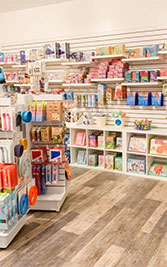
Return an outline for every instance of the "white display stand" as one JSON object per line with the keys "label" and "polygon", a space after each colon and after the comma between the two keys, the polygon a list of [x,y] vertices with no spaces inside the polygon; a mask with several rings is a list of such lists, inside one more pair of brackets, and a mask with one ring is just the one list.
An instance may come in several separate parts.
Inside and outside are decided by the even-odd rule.
{"label": "white display stand", "polygon": [[[46,194],[44,195],[38,195],[37,201],[35,205],[30,208],[33,210],[42,210],[55,211],[59,212],[62,205],[66,198],[68,189],[67,183],[68,183],[65,176],[65,165],[63,164],[59,166],[59,180],[57,184],[53,184],[47,185],[46,183]],[[44,94],[42,95],[33,95],[33,100],[36,101],[62,100],[62,96],[60,95]],[[62,125],[62,122],[57,122],[45,121],[43,122],[33,122],[33,125],[41,125],[39,126],[46,125]],[[44,142],[35,142],[34,141],[33,146],[43,145],[44,146]],[[49,142],[45,144],[46,145],[50,145],[54,146],[54,144]]]}

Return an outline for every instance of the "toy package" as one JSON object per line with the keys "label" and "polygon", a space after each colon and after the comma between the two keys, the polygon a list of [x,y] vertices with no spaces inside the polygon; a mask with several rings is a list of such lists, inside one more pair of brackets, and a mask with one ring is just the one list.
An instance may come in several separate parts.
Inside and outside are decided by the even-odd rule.
{"label": "toy package", "polygon": [[130,49],[129,53],[129,57],[132,58],[138,58],[143,57],[143,48],[138,48],[134,49]]}
{"label": "toy package", "polygon": [[116,149],[120,149],[121,151],[122,147],[122,137],[116,137]]}
{"label": "toy package", "polygon": [[158,54],[159,49],[159,45],[158,44],[156,45],[152,45],[144,47],[143,52],[144,57],[156,57]]}
{"label": "toy package", "polygon": [[45,58],[56,58],[56,50],[55,43],[53,42],[51,43],[45,44],[43,48],[44,50]]}
{"label": "toy package", "polygon": [[107,169],[114,170],[115,166],[115,158],[117,154],[115,153],[111,153],[113,154],[106,155],[105,158],[105,168]]}
{"label": "toy package", "polygon": [[90,154],[88,157],[88,165],[91,166],[96,167],[98,164],[98,159],[97,154]]}
{"label": "toy package", "polygon": [[127,90],[126,86],[124,86],[120,84],[116,84],[115,91],[114,100],[123,100],[127,98]]}
{"label": "toy package", "polygon": [[0,62],[4,62],[4,53],[2,52],[0,52]]}
{"label": "toy package", "polygon": [[106,139],[106,148],[109,149],[115,149],[116,143],[116,135],[115,134],[113,135],[107,136]]}
{"label": "toy package", "polygon": [[112,88],[107,88],[106,93],[106,103],[108,104],[112,104],[113,98],[114,100],[114,89]]}
{"label": "toy package", "polygon": [[159,71],[150,71],[150,82],[156,82],[157,81],[157,77],[160,75]]}
{"label": "toy package", "polygon": [[105,105],[106,101],[106,92],[107,86],[104,84],[98,84],[98,105]]}
{"label": "toy package", "polygon": [[104,148],[104,137],[100,135],[99,137],[98,135],[98,147],[100,148]]}
{"label": "toy package", "polygon": [[151,129],[151,125],[152,121],[145,119],[147,120],[135,120],[134,124],[135,128],[135,129],[139,130],[143,130],[141,131],[146,130],[150,130]]}
{"label": "toy package", "polygon": [[160,92],[152,92],[152,96],[151,100],[152,104],[151,102],[152,106],[163,106],[163,94]]}
{"label": "toy package", "polygon": [[153,175],[155,176],[166,177],[167,179],[167,163],[165,162],[154,161],[151,165],[149,172],[149,175]]}
{"label": "toy package", "polygon": [[167,139],[166,137],[162,137],[163,136],[159,137],[155,137],[151,139],[150,146],[150,153],[153,154],[167,155]]}
{"label": "toy package", "polygon": [[85,146],[86,144],[86,133],[84,132],[77,132],[76,135],[75,141],[75,145],[81,146]]}
{"label": "toy package", "polygon": [[128,158],[128,169],[127,171],[131,173],[134,173],[141,174],[141,175],[146,173],[146,160],[141,158]]}
{"label": "toy package", "polygon": [[77,156],[77,164],[79,164],[86,165],[87,163],[86,151],[84,150],[79,150]]}
{"label": "toy package", "polygon": [[88,140],[89,146],[90,147],[97,147],[97,137],[93,135],[90,135]]}
{"label": "toy package", "polygon": [[128,150],[130,151],[137,152],[146,153],[146,136],[144,135],[135,135],[130,137]]}
{"label": "toy package", "polygon": [[164,96],[167,96],[167,84],[163,84],[163,90],[162,91]]}
{"label": "toy package", "polygon": [[140,81],[143,82],[149,82],[150,80],[150,72],[148,71],[140,71]]}
{"label": "toy package", "polygon": [[126,71],[125,74],[125,82],[132,82],[132,72],[130,71]]}
{"label": "toy package", "polygon": [[132,82],[140,82],[141,78],[140,77],[140,72],[138,71],[133,71],[131,74],[132,78]]}
{"label": "toy package", "polygon": [[128,93],[127,91],[127,105],[132,105],[130,106],[138,105],[138,93],[137,92],[133,92],[129,91]]}
{"label": "toy package", "polygon": [[160,76],[163,77],[165,76],[166,78],[167,74],[167,69],[161,69],[160,72]]}
{"label": "toy package", "polygon": [[122,156],[116,156],[115,159],[115,170],[122,171]]}
{"label": "toy package", "polygon": [[138,95],[138,104],[141,106],[147,106],[151,105],[151,93],[149,92],[139,92]]}
{"label": "toy package", "polygon": [[98,155],[98,166],[104,168],[104,155]]}

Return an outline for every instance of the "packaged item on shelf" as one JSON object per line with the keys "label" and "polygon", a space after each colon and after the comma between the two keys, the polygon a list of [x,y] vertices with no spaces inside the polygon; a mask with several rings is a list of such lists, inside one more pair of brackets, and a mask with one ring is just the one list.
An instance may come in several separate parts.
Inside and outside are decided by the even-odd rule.
{"label": "packaged item on shelf", "polygon": [[150,45],[143,48],[143,53],[144,57],[156,57],[158,54],[159,49],[159,45],[157,44],[155,45]]}
{"label": "packaged item on shelf", "polygon": [[31,158],[32,164],[42,164],[46,162],[47,160],[47,154],[46,147],[40,147],[38,148],[31,148]]}
{"label": "packaged item on shelf", "polygon": [[128,169],[127,171],[131,173],[141,174],[141,175],[146,173],[146,160],[142,158],[138,157],[134,158],[128,158]]}
{"label": "packaged item on shelf", "polygon": [[138,105],[141,106],[147,106],[151,105],[151,93],[149,92],[139,92],[138,95]]}
{"label": "packaged item on shelf", "polygon": [[130,49],[129,52],[129,57],[132,58],[138,58],[143,57],[143,48],[138,48],[134,49]]}
{"label": "packaged item on shelf", "polygon": [[98,166],[104,168],[104,155],[98,155]]}
{"label": "packaged item on shelf", "polygon": [[140,71],[140,81],[143,82],[149,82],[150,80],[150,72],[148,71]]}
{"label": "packaged item on shelf", "polygon": [[51,130],[51,137],[54,141],[54,143],[59,144],[61,144],[63,142],[64,134],[64,128],[62,127],[53,127],[52,125]]}
{"label": "packaged item on shelf", "polygon": [[107,136],[106,139],[106,148],[109,149],[115,149],[116,143],[116,135],[114,134],[110,136]]}
{"label": "packaged item on shelf", "polygon": [[36,121],[36,102],[30,102],[29,105],[29,110],[31,111],[32,115],[32,121]]}
{"label": "packaged item on shelf", "polygon": [[84,150],[79,150],[77,156],[77,164],[79,164],[86,165],[87,163],[86,151]]}
{"label": "packaged item on shelf", "polygon": [[140,82],[141,78],[140,76],[140,72],[138,71],[134,71],[131,73],[132,81],[133,82]]}
{"label": "packaged item on shelf", "polygon": [[96,167],[98,164],[98,155],[96,154],[92,154],[88,155],[88,165],[91,166]]}
{"label": "packaged item on shelf", "polygon": [[153,161],[153,163],[152,163],[148,174],[150,175],[162,177],[166,177],[167,179],[167,163],[162,161],[163,162],[157,161]]}
{"label": "packaged item on shelf", "polygon": [[56,42],[55,45],[56,54],[56,58],[69,59],[70,59],[70,44],[66,42]]}
{"label": "packaged item on shelf", "polygon": [[48,101],[46,108],[46,112],[47,120],[50,121],[62,121],[63,119],[63,103],[60,101],[53,101],[55,102],[50,101],[49,103]]}
{"label": "packaged item on shelf", "polygon": [[84,132],[77,132],[76,135],[75,141],[75,145],[81,146],[85,146],[86,144],[86,133]]}
{"label": "packaged item on shelf", "polygon": [[157,77],[161,74],[160,73],[159,71],[150,71],[150,82],[156,82],[157,81]]}
{"label": "packaged item on shelf", "polygon": [[100,148],[104,148],[104,137],[100,135],[98,137],[98,147]]}
{"label": "packaged item on shelf", "polygon": [[150,130],[151,129],[151,125],[152,121],[146,119],[144,120],[135,120],[134,124],[135,128],[135,129],[140,130]]}
{"label": "packaged item on shelf", "polygon": [[125,82],[132,82],[132,72],[130,71],[126,71],[125,74]]}
{"label": "packaged item on shelf", "polygon": [[96,56],[100,56],[109,55],[111,54],[111,50],[109,45],[108,47],[102,47],[96,48]]}
{"label": "packaged item on shelf", "polygon": [[119,111],[121,112],[114,112],[113,111],[112,116],[114,120],[114,126],[119,127],[117,128],[121,128],[124,127],[125,121],[126,113]]}
{"label": "packaged item on shelf", "polygon": [[127,90],[126,86],[124,86],[120,84],[116,84],[115,89],[114,101],[115,100],[123,100],[127,98]]}
{"label": "packaged item on shelf", "polygon": [[47,142],[51,140],[51,127],[47,126],[48,127],[42,127],[40,128],[41,134],[41,141],[46,142]]}
{"label": "packaged item on shelf", "polygon": [[139,93],[135,92],[128,91],[127,94],[127,105],[132,105],[130,106],[138,105],[138,94]]}
{"label": "packaged item on shelf", "polygon": [[122,171],[122,156],[116,156],[115,159],[115,170]]}
{"label": "packaged item on shelf", "polygon": [[114,99],[114,89],[112,88],[107,88],[106,91],[106,104],[109,104],[107,105],[112,104],[112,102]]}
{"label": "packaged item on shelf", "polygon": [[21,65],[26,64],[26,51],[24,50],[20,50],[20,63]]}
{"label": "packaged item on shelf", "polygon": [[0,109],[1,115],[1,119],[2,131],[13,131],[16,125],[15,124],[14,115],[15,117],[15,112],[14,108],[4,107]]}
{"label": "packaged item on shelf", "polygon": [[160,92],[152,92],[151,102],[152,106],[163,106],[163,94]]}
{"label": "packaged item on shelf", "polygon": [[130,137],[128,151],[138,152],[145,153],[146,153],[146,137],[147,136],[143,135],[139,134],[141,135],[134,135]]}
{"label": "packaged item on shelf", "polygon": [[49,161],[55,163],[62,164],[65,160],[64,152],[64,148],[62,147],[52,147],[54,148],[50,148],[49,151]]}
{"label": "packaged item on shelf", "polygon": [[115,158],[117,154],[115,153],[111,153],[105,156],[105,168],[110,170],[114,170],[115,168]]}
{"label": "packaged item on shelf", "polygon": [[153,154],[167,155],[167,138],[165,137],[160,136],[159,138],[158,136],[153,138],[152,138],[150,142],[150,153]]}
{"label": "packaged item on shelf", "polygon": [[0,52],[0,62],[3,63],[4,61],[4,56],[5,58],[4,53],[5,52]]}
{"label": "packaged item on shelf", "polygon": [[97,137],[94,135],[89,135],[88,141],[89,147],[97,147]]}
{"label": "packaged item on shelf", "polygon": [[163,90],[162,91],[164,96],[167,96],[167,84],[164,83],[163,86]]}
{"label": "packaged item on shelf", "polygon": [[47,59],[52,58],[56,58],[56,47],[55,42],[53,42],[51,43],[45,44],[43,47],[46,60]]}
{"label": "packaged item on shelf", "polygon": [[78,70],[72,73],[70,73],[66,76],[65,83],[68,84],[74,84],[72,83],[78,84],[82,84],[82,83],[86,84],[90,83],[89,72],[89,68],[85,67],[80,67],[77,69]]}
{"label": "packaged item on shelf", "polygon": [[166,69],[161,69],[160,71],[160,75],[161,77],[166,76],[167,76],[167,69],[165,68]]}
{"label": "packaged item on shelf", "polygon": [[125,50],[126,50],[125,44],[120,44],[122,45],[113,46],[109,49],[111,49],[111,54],[116,54],[114,55],[121,54],[125,54]]}
{"label": "packaged item on shelf", "polygon": [[107,88],[106,84],[98,84],[98,105],[105,105],[106,101],[106,92]]}
{"label": "packaged item on shelf", "polygon": [[116,149],[120,149],[121,151],[122,147],[122,137],[117,136],[116,139]]}

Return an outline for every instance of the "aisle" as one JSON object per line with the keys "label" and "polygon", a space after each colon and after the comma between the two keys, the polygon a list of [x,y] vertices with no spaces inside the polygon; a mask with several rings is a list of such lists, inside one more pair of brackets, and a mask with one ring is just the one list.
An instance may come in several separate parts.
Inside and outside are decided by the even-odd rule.
{"label": "aisle", "polygon": [[68,197],[60,213],[48,212],[30,212],[26,224],[7,250],[0,250],[0,266],[27,267],[42,266],[40,267],[62,266],[69,267],[86,266],[94,266],[96,267],[109,266],[135,267],[154,266],[158,267],[167,266],[167,257],[165,262],[164,256],[167,252],[166,242],[167,240],[167,204],[165,203],[167,194],[167,183],[146,179],[91,170],[79,169],[73,168],[73,176]]}

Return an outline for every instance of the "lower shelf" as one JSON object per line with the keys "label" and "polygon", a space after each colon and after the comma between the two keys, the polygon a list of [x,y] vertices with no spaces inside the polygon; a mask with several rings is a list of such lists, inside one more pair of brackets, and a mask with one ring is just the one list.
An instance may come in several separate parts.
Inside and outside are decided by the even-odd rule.
{"label": "lower shelf", "polygon": [[0,248],[4,248],[8,247],[8,246],[18,233],[24,225],[26,221],[26,215],[23,216],[19,219],[17,224],[10,228],[9,230],[5,231],[0,231]]}
{"label": "lower shelf", "polygon": [[80,164],[74,163],[70,164],[71,167],[75,167],[82,168],[91,169],[95,170],[104,171],[110,172],[123,174],[123,171],[111,170],[100,167],[96,166],[98,167],[94,167]]}
{"label": "lower shelf", "polygon": [[[56,188],[57,192],[54,192],[54,190],[52,190],[45,195],[39,195],[37,199],[37,201],[35,205],[31,207],[31,210],[41,210],[54,211],[59,212],[61,207],[65,200],[67,196],[67,190],[64,192],[60,189],[60,191],[58,191],[59,189]],[[54,188],[49,188],[52,189]]]}

